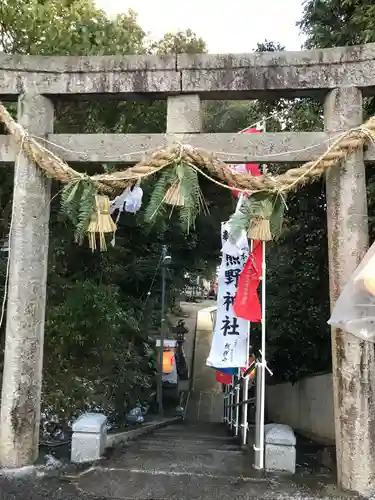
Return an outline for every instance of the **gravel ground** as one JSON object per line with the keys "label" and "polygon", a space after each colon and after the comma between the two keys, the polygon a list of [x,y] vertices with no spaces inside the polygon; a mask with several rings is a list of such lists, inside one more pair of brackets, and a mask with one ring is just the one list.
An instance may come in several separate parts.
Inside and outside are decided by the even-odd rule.
{"label": "gravel ground", "polygon": [[3,500],[85,500],[106,500],[106,498],[94,496],[88,493],[80,492],[69,482],[64,482],[57,478],[14,479],[0,478],[0,499]]}

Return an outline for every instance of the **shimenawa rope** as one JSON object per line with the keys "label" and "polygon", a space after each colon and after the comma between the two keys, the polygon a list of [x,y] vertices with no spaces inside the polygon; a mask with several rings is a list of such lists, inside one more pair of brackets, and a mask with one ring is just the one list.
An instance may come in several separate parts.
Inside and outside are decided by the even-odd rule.
{"label": "shimenawa rope", "polygon": [[297,168],[293,168],[280,175],[265,174],[260,177],[254,177],[232,171],[228,166],[210,153],[187,146],[177,146],[155,152],[134,166],[127,169],[109,174],[94,175],[90,177],[76,171],[66,163],[30,136],[10,115],[4,106],[0,102],[0,119],[5,125],[15,141],[36,164],[44,171],[47,176],[65,183],[69,183],[86,177],[91,179],[99,192],[112,194],[117,190],[124,189],[138,181],[150,176],[178,161],[185,162],[198,170],[206,171],[213,177],[236,189],[252,192],[264,191],[272,193],[280,193],[295,190],[300,186],[318,179],[330,168],[340,165],[345,158],[352,152],[364,146],[368,138],[375,139],[375,116],[366,121],[362,126],[354,128],[344,133],[329,146],[325,152],[317,160],[308,162]]}

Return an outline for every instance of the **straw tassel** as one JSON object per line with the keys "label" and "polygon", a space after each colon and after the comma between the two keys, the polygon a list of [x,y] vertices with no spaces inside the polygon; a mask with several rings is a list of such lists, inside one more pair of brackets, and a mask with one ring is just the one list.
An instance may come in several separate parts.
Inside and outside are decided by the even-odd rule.
{"label": "straw tassel", "polygon": [[88,231],[89,245],[92,251],[96,250],[96,234],[99,234],[99,245],[100,251],[107,251],[107,246],[105,238],[105,234],[111,233],[115,233],[117,227],[110,214],[110,201],[108,196],[100,195],[95,195],[95,202],[96,208],[91,217],[87,232]]}
{"label": "straw tassel", "polygon": [[273,239],[270,226],[270,220],[263,218],[257,216],[252,218],[247,232],[249,239],[253,240],[262,241],[270,241]]}
{"label": "straw tassel", "polygon": [[165,194],[164,201],[167,204],[174,206],[184,206],[185,202],[185,200],[184,196],[181,191],[181,186],[180,181],[176,183],[172,184],[167,190]]}

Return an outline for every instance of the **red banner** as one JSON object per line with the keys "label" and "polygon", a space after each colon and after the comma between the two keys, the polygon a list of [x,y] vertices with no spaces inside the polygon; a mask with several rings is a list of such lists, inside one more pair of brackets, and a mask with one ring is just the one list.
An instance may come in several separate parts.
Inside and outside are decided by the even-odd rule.
{"label": "red banner", "polygon": [[232,384],[233,380],[233,378],[231,374],[226,373],[216,370],[216,381],[219,383],[223,384],[228,385]]}
{"label": "red banner", "polygon": [[262,265],[263,253],[262,242],[258,241],[253,241],[253,249],[249,256],[247,261],[240,275],[236,294],[233,306],[233,309],[237,317],[242,318],[255,323],[260,322],[262,317],[261,312],[261,306],[257,291],[259,285],[262,272]]}
{"label": "red banner", "polygon": [[[253,241],[253,248],[243,269],[239,278],[236,295],[234,300],[233,309],[237,317],[249,320],[251,322],[261,322],[261,307],[257,291],[259,285],[262,272],[262,265],[263,251],[262,242],[258,241]],[[258,164],[247,164],[241,165],[242,171],[254,176],[262,176]],[[262,131],[257,128],[249,128],[241,133],[259,133]],[[238,195],[237,191],[233,193]]]}

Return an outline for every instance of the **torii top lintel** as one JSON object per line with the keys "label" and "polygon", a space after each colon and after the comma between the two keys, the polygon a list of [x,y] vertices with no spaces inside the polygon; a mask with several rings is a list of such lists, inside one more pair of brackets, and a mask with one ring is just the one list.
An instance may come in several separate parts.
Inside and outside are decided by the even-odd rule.
{"label": "torii top lintel", "polygon": [[313,96],[322,96],[332,88],[353,86],[361,88],[365,96],[375,95],[375,43],[367,45],[294,52],[285,51],[242,54],[187,54],[151,56],[147,55],[78,57],[72,56],[27,56],[0,54],[0,99],[14,99],[25,90],[33,90],[41,94],[69,98],[85,95],[86,99],[90,97],[137,99],[147,97],[155,99],[165,98],[169,95],[188,93],[198,94],[204,99],[240,99]]}

